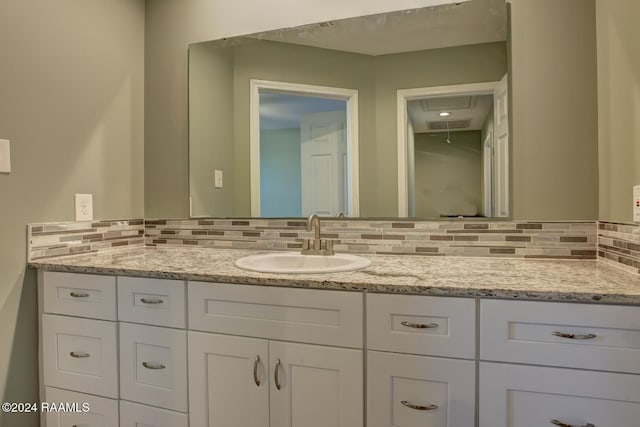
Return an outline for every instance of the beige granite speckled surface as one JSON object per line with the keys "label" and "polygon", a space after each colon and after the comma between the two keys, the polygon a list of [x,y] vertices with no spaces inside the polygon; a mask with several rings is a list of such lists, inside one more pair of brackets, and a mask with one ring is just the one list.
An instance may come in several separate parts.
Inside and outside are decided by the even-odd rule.
{"label": "beige granite speckled surface", "polygon": [[371,266],[361,271],[326,274],[277,274],[249,272],[235,267],[234,262],[238,258],[260,252],[254,251],[172,247],[163,248],[139,247],[85,255],[64,256],[31,262],[28,266],[45,270],[194,280],[272,286],[301,287],[340,290],[364,290],[372,292],[454,296],[585,302],[640,305],[640,276],[629,273],[595,261],[557,260],[527,260],[515,259],[366,255],[372,262]]}

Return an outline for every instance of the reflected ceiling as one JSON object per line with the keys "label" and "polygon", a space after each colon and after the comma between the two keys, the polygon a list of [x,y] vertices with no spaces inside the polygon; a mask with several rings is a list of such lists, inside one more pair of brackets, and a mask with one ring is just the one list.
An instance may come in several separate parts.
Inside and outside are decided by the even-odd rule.
{"label": "reflected ceiling", "polygon": [[474,0],[455,5],[445,5],[435,7],[409,10],[401,14],[383,14],[322,23],[299,27],[292,31],[288,29],[254,35],[262,39],[351,52],[375,56],[387,54],[491,42],[506,40],[506,12],[503,0]]}

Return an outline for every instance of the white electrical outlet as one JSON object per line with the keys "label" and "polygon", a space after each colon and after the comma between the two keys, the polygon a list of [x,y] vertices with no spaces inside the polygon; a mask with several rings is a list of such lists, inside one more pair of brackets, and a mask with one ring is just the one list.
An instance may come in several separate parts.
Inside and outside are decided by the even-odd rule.
{"label": "white electrical outlet", "polygon": [[633,221],[637,223],[640,223],[640,185],[635,185],[633,188]]}
{"label": "white electrical outlet", "polygon": [[75,221],[89,221],[93,220],[93,209],[92,194],[75,194]]}
{"label": "white electrical outlet", "polygon": [[215,170],[214,173],[214,187],[217,188],[223,188],[223,171],[221,170]]}

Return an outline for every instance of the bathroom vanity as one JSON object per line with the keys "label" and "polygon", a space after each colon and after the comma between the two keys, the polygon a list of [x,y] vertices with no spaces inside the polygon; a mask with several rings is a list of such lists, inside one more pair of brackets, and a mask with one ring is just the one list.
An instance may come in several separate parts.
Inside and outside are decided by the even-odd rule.
{"label": "bathroom vanity", "polygon": [[141,247],[94,254],[45,259],[29,264],[39,270],[41,337],[42,400],[90,403],[90,413],[51,413],[43,418],[47,426],[97,425],[112,426],[305,426],[370,426],[514,427],[540,425],[634,427],[640,417],[640,278],[594,261],[541,261],[505,259],[403,256],[370,256],[371,266],[361,271],[326,274],[291,275],[249,272],[236,268],[233,261],[256,251]]}

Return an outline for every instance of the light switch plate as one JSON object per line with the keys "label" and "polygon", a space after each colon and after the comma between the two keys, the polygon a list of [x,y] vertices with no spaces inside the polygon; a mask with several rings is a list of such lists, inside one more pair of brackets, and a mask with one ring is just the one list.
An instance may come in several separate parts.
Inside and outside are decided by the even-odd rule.
{"label": "light switch plate", "polygon": [[215,170],[214,173],[214,187],[217,188],[223,188],[223,171],[221,170]]}
{"label": "light switch plate", "polygon": [[10,156],[10,141],[8,140],[0,139],[0,173],[11,173]]}
{"label": "light switch plate", "polygon": [[75,221],[89,221],[93,220],[93,211],[92,194],[75,194]]}

